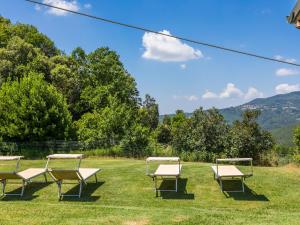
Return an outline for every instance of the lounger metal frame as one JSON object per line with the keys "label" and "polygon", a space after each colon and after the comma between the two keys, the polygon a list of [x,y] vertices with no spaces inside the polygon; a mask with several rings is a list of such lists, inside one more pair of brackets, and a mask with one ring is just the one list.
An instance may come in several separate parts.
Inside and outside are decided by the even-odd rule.
{"label": "lounger metal frame", "polygon": [[[20,160],[24,157],[22,156],[1,156],[0,159],[0,161],[12,161],[16,160],[16,165],[14,171],[10,172],[0,172],[0,174],[5,174],[10,175],[11,178],[2,178],[0,181],[2,185],[2,191],[0,197],[7,196],[20,196],[22,197],[24,195],[25,187],[30,183],[32,179],[43,174],[45,178],[45,179],[47,183],[46,173],[45,175],[46,169],[45,172],[34,175],[36,176],[32,176],[28,179],[25,179],[25,178],[19,175],[19,170]],[[22,186],[21,193],[5,193],[5,189],[7,184],[7,180],[10,180],[8,179],[21,180],[22,180]]]}
{"label": "lounger metal frame", "polygon": [[[181,167],[180,158],[178,157],[148,157],[146,160],[146,175],[151,177],[153,179],[154,183],[154,189],[156,193],[156,197],[158,195],[158,191],[163,192],[177,192],[178,190],[178,179],[180,176],[181,171]],[[177,162],[179,171],[179,174],[177,175],[170,175],[166,174],[162,175],[158,175],[154,173],[150,173],[149,170],[149,163],[152,161],[170,161]],[[158,184],[157,186],[157,181],[159,178],[159,177],[163,180],[174,180],[172,177],[175,177],[175,184],[175,188],[173,189],[159,189]]]}
{"label": "lounger metal frame", "polygon": [[[88,177],[85,179],[83,178],[80,173],[79,170],[83,156],[82,154],[77,154],[77,157],[71,158],[55,157],[55,155],[51,155],[47,156],[48,159],[46,164],[47,170],[50,175],[56,183],[58,187],[58,198],[60,199],[63,197],[76,197],[80,198],[82,194],[83,185],[85,184],[86,186],[87,182],[85,181],[92,176]],[[68,194],[62,193],[62,189],[63,179],[56,179],[56,177],[52,174],[52,170],[48,168],[50,160],[51,159],[78,159],[78,163],[76,169],[74,170],[61,169],[59,170],[56,169],[55,171],[62,172],[75,172],[78,177],[79,186],[79,190],[78,194]],[[97,171],[96,173],[92,175],[93,176],[95,176],[95,181],[96,183],[98,182],[97,175]],[[100,171],[99,169],[98,173]]]}
{"label": "lounger metal frame", "polygon": [[[216,163],[215,165],[217,170],[216,173],[213,169],[213,174],[214,180],[219,180],[220,184],[221,191],[224,192],[223,184],[222,180],[227,180],[228,178],[231,180],[240,180],[241,182],[241,187],[243,187],[239,190],[234,190],[230,191],[226,190],[226,192],[245,192],[245,189],[244,182],[246,178],[253,176],[253,159],[251,158],[228,158],[224,159],[216,159]],[[225,175],[219,175],[219,163],[226,162],[244,162],[242,161],[246,162],[249,161],[250,163],[251,169],[251,173],[245,174],[244,174],[241,172],[242,175],[229,175],[223,176]],[[226,179],[223,179],[224,178]]]}

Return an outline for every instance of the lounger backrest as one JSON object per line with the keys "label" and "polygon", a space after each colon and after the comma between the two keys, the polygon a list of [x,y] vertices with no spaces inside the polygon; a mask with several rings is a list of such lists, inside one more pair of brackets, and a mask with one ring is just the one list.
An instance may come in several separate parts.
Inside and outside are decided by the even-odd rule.
{"label": "lounger backrest", "polygon": [[81,177],[78,171],[79,170],[61,170],[49,169],[49,173],[57,180],[81,180]]}

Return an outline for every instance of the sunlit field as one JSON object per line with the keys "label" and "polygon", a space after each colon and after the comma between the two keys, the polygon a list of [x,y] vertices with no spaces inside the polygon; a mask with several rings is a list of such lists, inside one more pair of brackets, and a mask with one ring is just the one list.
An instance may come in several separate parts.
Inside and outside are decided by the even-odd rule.
{"label": "sunlit field", "polygon": [[[32,183],[27,186],[24,197],[3,197],[0,203],[0,224],[87,224],[138,224],[142,225],[151,224],[299,224],[300,218],[300,168],[290,166],[274,168],[260,167],[254,167],[254,176],[246,180],[246,193],[222,193],[217,182],[213,180],[210,164],[202,163],[184,163],[178,193],[163,193],[157,198],[154,191],[152,179],[145,175],[145,161],[141,160],[100,158],[84,159],[81,167],[98,167],[102,169],[98,177],[98,183],[92,178],[84,189],[82,198],[66,197],[59,201],[57,195],[57,187],[55,183]],[[44,160],[23,160],[21,168],[42,167],[46,164]],[[74,183],[63,186],[64,190],[69,193],[78,191],[78,185]],[[8,183],[7,191],[20,192],[20,183]],[[237,183],[226,182],[227,188],[239,187]],[[36,182],[44,181],[41,176]],[[1,164],[0,169],[4,170],[5,165]],[[166,187],[174,184],[165,183]]]}

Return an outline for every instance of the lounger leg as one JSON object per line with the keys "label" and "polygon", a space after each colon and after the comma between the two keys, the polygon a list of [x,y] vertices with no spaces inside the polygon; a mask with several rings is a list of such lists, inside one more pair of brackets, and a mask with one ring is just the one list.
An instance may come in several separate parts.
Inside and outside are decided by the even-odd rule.
{"label": "lounger leg", "polygon": [[61,180],[60,180],[56,182],[58,186],[58,198],[60,199],[61,198],[61,194],[62,182]]}
{"label": "lounger leg", "polygon": [[81,197],[82,189],[82,183],[84,182],[80,181],[79,188],[79,199]]}
{"label": "lounger leg", "polygon": [[155,186],[156,198],[158,196],[157,183],[157,178],[155,176],[154,179]]}
{"label": "lounger leg", "polygon": [[21,197],[23,196],[25,188],[26,182],[25,180],[22,180],[22,184]]}
{"label": "lounger leg", "polygon": [[6,195],[5,194],[6,180],[5,179],[1,181],[2,185],[2,196]]}
{"label": "lounger leg", "polygon": [[244,178],[242,178],[242,187],[243,193],[245,189],[244,186]]}
{"label": "lounger leg", "polygon": [[219,179],[221,188],[221,192],[223,192],[223,186],[222,179]]}
{"label": "lounger leg", "polygon": [[48,183],[47,178],[47,176],[45,172],[44,174],[45,182]]}
{"label": "lounger leg", "polygon": [[175,189],[177,193],[178,187],[178,177],[176,177]]}
{"label": "lounger leg", "polygon": [[95,182],[98,183],[97,176],[97,174],[95,174]]}

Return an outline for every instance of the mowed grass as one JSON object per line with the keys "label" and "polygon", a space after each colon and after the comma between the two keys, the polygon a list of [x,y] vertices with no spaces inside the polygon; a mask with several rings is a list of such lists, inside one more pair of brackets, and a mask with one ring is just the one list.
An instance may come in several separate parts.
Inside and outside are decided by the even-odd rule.
{"label": "mowed grass", "polygon": [[[209,163],[183,163],[183,170],[178,193],[164,193],[159,198],[155,196],[152,179],[145,175],[145,160],[98,158],[83,159],[82,167],[99,167],[103,171],[98,175],[99,184],[94,184],[94,178],[90,179],[88,184],[84,189],[82,198],[65,198],[59,202],[57,195],[57,187],[55,183],[32,183],[27,186],[24,197],[5,197],[0,200],[0,224],[6,225],[15,224],[54,224],[119,224],[129,225],[166,224],[280,224],[300,224],[300,169],[292,166],[275,168],[259,167],[254,167],[254,176],[246,180],[246,193],[224,194],[220,191],[218,183],[213,178]],[[23,160],[20,168],[41,167],[45,166],[45,161],[39,160]],[[64,191],[76,192],[78,187],[76,183],[64,185]],[[19,187],[20,183],[8,183],[8,191],[20,191]],[[0,170],[5,169],[5,165],[1,163]],[[43,181],[42,176],[34,181]],[[232,183],[227,183],[227,187],[231,188]]]}

